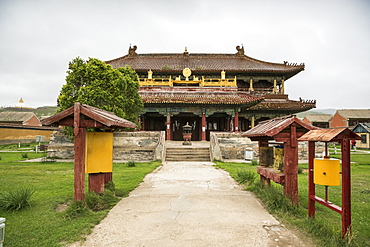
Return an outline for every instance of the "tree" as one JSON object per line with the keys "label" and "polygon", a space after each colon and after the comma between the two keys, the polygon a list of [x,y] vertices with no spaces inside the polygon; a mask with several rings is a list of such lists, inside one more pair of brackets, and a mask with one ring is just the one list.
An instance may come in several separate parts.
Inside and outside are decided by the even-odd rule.
{"label": "tree", "polygon": [[129,67],[115,69],[111,66],[95,58],[90,58],[86,61],[78,57],[70,61],[66,79],[66,83],[62,88],[58,100],[58,113],[74,105],[75,102],[78,102],[96,107],[111,112],[120,117],[136,123],[138,123],[138,115],[143,107],[143,103],[138,92],[139,87],[137,74]]}

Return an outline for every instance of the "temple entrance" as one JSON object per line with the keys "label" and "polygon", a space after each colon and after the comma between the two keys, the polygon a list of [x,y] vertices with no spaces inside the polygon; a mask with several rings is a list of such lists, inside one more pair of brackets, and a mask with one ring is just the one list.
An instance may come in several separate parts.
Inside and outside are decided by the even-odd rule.
{"label": "temple entrance", "polygon": [[173,116],[171,124],[172,138],[172,140],[177,141],[181,141],[183,140],[182,131],[182,127],[188,123],[188,124],[192,126],[192,141],[199,141],[200,139],[200,131],[201,117],[197,116],[192,113],[180,113],[180,114]]}
{"label": "temple entrance", "polygon": [[150,113],[146,113],[145,118],[141,121],[143,121],[144,130],[153,131],[164,131],[166,128],[166,117],[158,113],[154,112]]}
{"label": "temple entrance", "polygon": [[251,128],[250,124],[251,124],[249,120],[243,117],[239,117],[239,121],[238,123],[239,127],[239,131],[241,131],[241,132],[249,130]]}
{"label": "temple entrance", "polygon": [[225,131],[230,131],[232,127],[232,118],[225,113],[221,113],[217,112],[208,117],[207,116],[206,125],[206,140],[209,141],[210,139],[210,132],[212,131],[216,131],[220,132]]}

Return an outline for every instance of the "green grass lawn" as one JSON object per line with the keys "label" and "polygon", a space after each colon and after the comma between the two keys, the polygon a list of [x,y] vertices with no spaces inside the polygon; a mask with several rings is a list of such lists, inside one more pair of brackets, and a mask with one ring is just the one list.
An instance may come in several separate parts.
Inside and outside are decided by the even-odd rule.
{"label": "green grass lawn", "polygon": [[[1,172],[0,181],[0,193],[6,192],[24,186],[32,188],[35,191],[32,197],[32,206],[19,211],[6,211],[0,208],[0,217],[6,218],[6,225],[4,246],[21,247],[25,246],[29,247],[33,246],[41,247],[62,246],[67,243],[81,240],[84,234],[88,234],[93,226],[99,223],[108,213],[109,209],[97,212],[90,211],[72,220],[65,217],[63,212],[55,212],[57,205],[73,201],[73,163],[56,162],[44,163],[34,163],[20,162],[22,159],[22,153],[12,153],[0,152],[0,168]],[[127,196],[129,192],[139,185],[145,175],[151,172],[161,164],[160,160],[155,162],[141,163],[136,163],[136,167],[127,167],[127,164],[114,164],[113,169],[113,180],[115,184],[116,190]],[[43,154],[29,153],[27,157],[32,158],[41,157]]]}
{"label": "green grass lawn", "polygon": [[[341,241],[341,215],[317,203],[316,204],[316,217],[312,220],[308,220],[307,216],[308,200],[308,179],[307,172],[298,175],[299,183],[299,193],[300,207],[293,213],[287,213],[286,210],[273,209],[269,209],[277,218],[285,224],[294,228],[298,228],[304,235],[308,235],[319,246],[370,246],[370,154],[361,154],[351,153],[351,161],[356,163],[351,164],[352,191],[351,195],[352,217],[352,226],[353,232],[349,240]],[[256,171],[256,167],[246,164],[216,162],[217,167],[224,169],[229,172],[232,177],[236,178],[238,169],[244,169]],[[341,186],[329,187],[329,201],[341,207]],[[320,198],[325,198],[325,190],[324,186],[316,185],[316,193]],[[254,192],[263,200],[254,187],[250,186],[248,189]],[[281,186],[272,182],[272,186],[276,187],[279,191],[283,190]],[[308,164],[300,164],[300,168],[307,169]]]}

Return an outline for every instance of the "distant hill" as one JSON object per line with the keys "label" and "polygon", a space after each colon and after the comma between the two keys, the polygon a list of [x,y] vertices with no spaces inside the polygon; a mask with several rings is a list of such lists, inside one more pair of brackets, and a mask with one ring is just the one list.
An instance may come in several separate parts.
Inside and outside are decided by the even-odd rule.
{"label": "distant hill", "polygon": [[58,108],[57,106],[43,106],[34,109],[30,109],[24,108],[26,109],[20,108],[0,108],[0,112],[9,111],[30,112],[34,112],[37,117],[39,118],[43,116],[51,116],[55,114]]}
{"label": "distant hill", "polygon": [[302,119],[308,114],[314,115],[329,114],[334,115],[336,113],[337,109],[319,109],[315,108],[317,109],[312,109],[307,111],[296,114],[297,117]]}

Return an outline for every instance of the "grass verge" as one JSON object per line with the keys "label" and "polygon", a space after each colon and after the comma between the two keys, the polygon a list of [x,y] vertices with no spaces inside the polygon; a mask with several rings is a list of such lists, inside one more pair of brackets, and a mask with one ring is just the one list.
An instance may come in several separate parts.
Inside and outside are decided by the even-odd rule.
{"label": "grass verge", "polygon": [[[343,240],[341,237],[341,215],[317,203],[316,204],[316,216],[312,219],[308,219],[307,204],[308,189],[307,164],[300,164],[299,167],[304,171],[298,175],[299,185],[299,207],[294,207],[283,195],[282,190],[282,186],[273,182],[271,188],[267,188],[261,187],[258,177],[252,184],[246,186],[246,189],[255,193],[257,197],[261,199],[268,211],[284,224],[299,230],[304,235],[312,239],[317,246],[337,247],[348,246],[370,246],[370,219],[369,215],[370,209],[370,155],[358,154],[351,154],[351,161],[356,162],[351,165],[352,192],[351,196],[352,208],[352,232]],[[238,172],[242,169],[256,172],[256,167],[249,164],[215,162],[217,167],[228,171],[233,178],[238,182]],[[341,186],[329,187],[329,200],[340,207],[341,204]],[[326,197],[324,186],[316,186],[316,194],[322,198]]]}
{"label": "grass verge", "polygon": [[[17,211],[11,211],[0,208],[0,217],[6,218],[6,226],[4,246],[20,247],[26,246],[49,247],[60,246],[83,239],[83,235],[90,233],[92,227],[99,223],[107,214],[110,208],[114,206],[119,199],[112,197],[112,193],[106,193],[109,203],[108,207],[102,211],[86,210],[79,212],[81,205],[74,205],[78,217],[65,217],[65,212],[57,212],[56,209],[60,204],[70,204],[73,200],[73,163],[60,163],[56,162],[48,163],[36,163],[18,162],[22,159],[20,153],[0,153],[2,157],[0,161],[1,177],[0,175],[1,192],[8,192],[21,187],[31,187],[34,191],[31,200],[30,206]],[[161,164],[160,160],[155,162],[137,163],[135,167],[129,167],[125,164],[118,163],[113,166],[114,195],[122,197],[127,195],[142,182],[145,175],[151,172]],[[100,200],[92,195],[89,201]],[[28,158],[34,158],[35,153],[30,153]]]}

